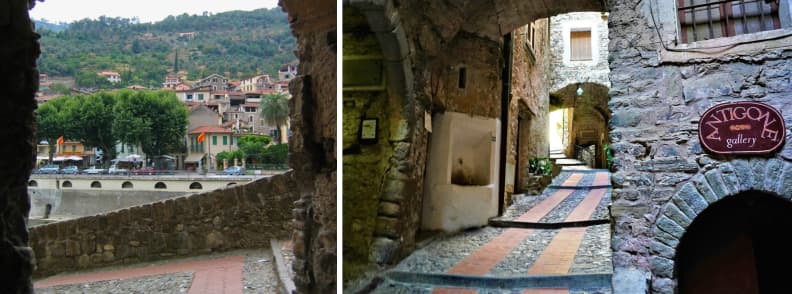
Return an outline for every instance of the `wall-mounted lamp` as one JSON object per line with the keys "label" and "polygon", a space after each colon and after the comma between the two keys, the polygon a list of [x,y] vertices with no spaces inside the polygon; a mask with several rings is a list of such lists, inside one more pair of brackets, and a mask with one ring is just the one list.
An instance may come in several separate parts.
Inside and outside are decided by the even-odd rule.
{"label": "wall-mounted lamp", "polygon": [[578,85],[578,87],[576,91],[576,93],[578,96],[582,96],[582,95],[584,91],[580,85]]}

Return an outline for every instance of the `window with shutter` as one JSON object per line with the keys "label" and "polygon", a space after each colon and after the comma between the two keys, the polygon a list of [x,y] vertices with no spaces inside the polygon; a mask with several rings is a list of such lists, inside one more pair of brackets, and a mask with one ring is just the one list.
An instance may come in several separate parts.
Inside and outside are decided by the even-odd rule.
{"label": "window with shutter", "polygon": [[585,30],[572,30],[570,33],[570,61],[585,61],[592,60],[591,39],[591,29]]}

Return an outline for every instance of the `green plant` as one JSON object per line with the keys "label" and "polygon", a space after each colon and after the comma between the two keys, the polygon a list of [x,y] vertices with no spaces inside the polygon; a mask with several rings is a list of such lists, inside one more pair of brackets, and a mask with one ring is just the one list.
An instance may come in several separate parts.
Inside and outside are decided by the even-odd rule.
{"label": "green plant", "polygon": [[529,172],[537,175],[541,175],[548,176],[552,174],[552,161],[547,158],[533,158],[529,160]]}
{"label": "green plant", "polygon": [[604,151],[606,157],[607,167],[610,170],[612,168],[614,159],[611,149],[611,145],[609,144],[605,144],[603,147],[603,153]]}

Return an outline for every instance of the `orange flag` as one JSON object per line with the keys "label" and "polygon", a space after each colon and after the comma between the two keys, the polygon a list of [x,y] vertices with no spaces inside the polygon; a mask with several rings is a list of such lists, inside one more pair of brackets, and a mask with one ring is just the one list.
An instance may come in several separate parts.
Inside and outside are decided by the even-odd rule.
{"label": "orange flag", "polygon": [[60,145],[62,145],[64,142],[64,137],[62,134],[57,140],[57,144]]}
{"label": "orange flag", "polygon": [[200,143],[202,143],[205,139],[205,132],[202,132],[197,138],[197,142]]}

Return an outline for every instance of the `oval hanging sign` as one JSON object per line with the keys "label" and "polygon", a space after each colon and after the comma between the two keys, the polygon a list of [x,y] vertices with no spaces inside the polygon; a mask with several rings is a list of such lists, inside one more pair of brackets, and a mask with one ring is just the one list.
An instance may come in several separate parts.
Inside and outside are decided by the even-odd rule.
{"label": "oval hanging sign", "polygon": [[700,141],[704,149],[717,154],[760,154],[769,153],[779,148],[785,142],[785,125],[784,120],[779,111],[769,105],[758,102],[734,102],[719,104],[706,110],[701,117],[698,128]]}

